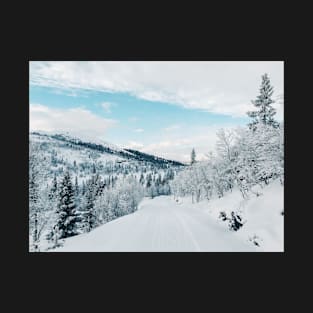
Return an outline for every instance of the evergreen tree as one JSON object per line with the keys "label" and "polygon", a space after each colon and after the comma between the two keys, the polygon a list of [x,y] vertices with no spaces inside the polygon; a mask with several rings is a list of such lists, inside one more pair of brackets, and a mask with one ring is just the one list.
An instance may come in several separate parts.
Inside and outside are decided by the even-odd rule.
{"label": "evergreen tree", "polygon": [[139,181],[139,183],[143,185],[144,183],[144,177],[143,173],[141,173]]}
{"label": "evergreen tree", "polygon": [[86,191],[86,185],[84,180],[82,183],[82,193],[81,191],[82,195],[85,195]]}
{"label": "evergreen tree", "polygon": [[274,115],[276,114],[276,110],[270,105],[276,101],[270,99],[274,91],[270,83],[270,79],[266,73],[262,77],[262,81],[260,89],[260,94],[258,95],[256,100],[252,100],[252,103],[258,110],[246,112],[248,116],[254,120],[248,124],[250,129],[255,130],[257,126],[257,124],[261,123],[264,125],[269,125],[276,128],[280,125],[274,119]]}
{"label": "evergreen tree", "polygon": [[59,239],[68,237],[73,236],[77,234],[77,222],[79,222],[79,217],[76,211],[76,207],[73,188],[69,172],[66,172],[63,179],[61,183],[60,189],[59,200],[57,211],[57,219],[56,228],[59,233]]}
{"label": "evergreen tree", "polygon": [[82,222],[84,230],[88,232],[90,231],[96,226],[97,222],[96,214],[95,209],[95,203],[97,192],[97,186],[98,188],[97,180],[97,176],[95,176],[91,178],[91,179],[88,183],[88,187],[86,191],[85,198],[85,205],[84,209],[82,213]]}
{"label": "evergreen tree", "polygon": [[150,188],[150,187],[152,183],[152,177],[150,172],[146,177],[146,188]]}
{"label": "evergreen tree", "polygon": [[78,179],[76,175],[75,180],[75,196],[78,197],[79,193]]}
{"label": "evergreen tree", "polygon": [[54,177],[52,182],[52,186],[49,194],[49,198],[50,200],[56,198],[57,194],[58,187],[57,183],[56,174],[54,174]]}
{"label": "evergreen tree", "polygon": [[148,194],[151,198],[152,200],[156,195],[157,197],[157,189],[155,185],[155,182],[152,182],[151,185],[148,190]]}
{"label": "evergreen tree", "polygon": [[92,169],[92,173],[95,174],[96,172],[96,167],[94,163],[93,162]]}
{"label": "evergreen tree", "polygon": [[157,195],[163,194],[162,183],[162,178],[160,173],[159,173],[155,181],[156,196]]}
{"label": "evergreen tree", "polygon": [[195,150],[193,147],[191,154],[191,165],[195,163],[196,161],[196,155]]}

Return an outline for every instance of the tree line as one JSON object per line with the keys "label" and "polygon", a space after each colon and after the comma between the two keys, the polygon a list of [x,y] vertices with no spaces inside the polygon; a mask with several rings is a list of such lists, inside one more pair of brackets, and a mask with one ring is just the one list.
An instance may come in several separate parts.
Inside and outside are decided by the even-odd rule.
{"label": "tree line", "polygon": [[272,99],[273,91],[273,86],[271,86],[269,77],[266,73],[262,78],[260,93],[252,102],[256,110],[247,112],[247,115],[253,120],[245,127],[239,127],[233,130],[227,130],[221,129],[217,134],[216,153],[209,153],[207,161],[197,162],[194,149],[191,154],[191,165],[180,172],[171,183],[171,189],[175,197],[184,196],[192,196],[192,202],[198,202],[202,199],[209,199],[214,195],[221,197],[228,191],[232,191],[235,186],[239,189],[243,198],[247,198],[252,191],[253,194],[253,187],[257,185],[262,187],[268,184],[271,180],[278,179],[283,185],[284,175],[284,124],[277,122],[274,118],[276,111],[272,105],[275,101]]}
{"label": "tree line", "polygon": [[[174,178],[175,170],[170,168],[161,171],[154,168],[139,167],[132,168],[132,165],[118,166],[121,171],[117,171],[116,175],[99,175],[99,167],[92,166],[93,170],[84,172],[85,176],[79,182],[75,170],[70,166],[60,174],[56,171],[51,171],[51,164],[44,153],[40,143],[30,142],[29,166],[29,226],[32,251],[39,251],[43,233],[53,248],[60,244],[60,239],[66,238],[86,232],[90,232],[94,228],[122,216],[136,211],[140,202],[144,196],[155,197],[159,195],[167,195],[171,193],[169,185],[169,181]],[[54,176],[50,183],[46,183],[53,172]],[[127,171],[135,168],[140,172]],[[114,164],[109,163],[115,168]]]}

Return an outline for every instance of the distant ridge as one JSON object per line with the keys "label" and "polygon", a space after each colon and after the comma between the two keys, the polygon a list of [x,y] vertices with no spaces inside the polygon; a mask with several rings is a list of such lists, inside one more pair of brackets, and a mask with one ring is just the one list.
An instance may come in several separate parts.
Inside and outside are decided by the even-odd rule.
{"label": "distant ridge", "polygon": [[37,131],[31,131],[29,135],[35,135],[49,138],[71,144],[95,150],[99,152],[106,153],[121,157],[126,159],[139,161],[143,161],[152,163],[163,164],[163,165],[167,164],[171,166],[184,166],[186,165],[180,162],[159,157],[131,149],[124,148],[124,149],[112,144],[105,142],[92,142],[75,137],[67,133],[52,133]]}

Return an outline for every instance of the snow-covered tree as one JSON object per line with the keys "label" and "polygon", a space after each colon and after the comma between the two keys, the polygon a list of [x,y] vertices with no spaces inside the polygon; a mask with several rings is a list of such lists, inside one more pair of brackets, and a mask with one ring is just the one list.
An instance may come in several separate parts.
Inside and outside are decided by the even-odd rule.
{"label": "snow-covered tree", "polygon": [[68,237],[73,236],[77,234],[77,224],[80,220],[78,215],[76,211],[76,206],[75,201],[74,192],[71,179],[69,172],[66,172],[60,185],[60,190],[58,206],[57,211],[57,215],[56,228],[59,233],[59,239]]}
{"label": "snow-covered tree", "polygon": [[240,152],[236,161],[236,169],[241,179],[249,189],[256,184],[268,184],[269,180],[283,176],[283,161],[284,157],[283,154],[282,131],[281,127],[275,128],[269,125],[260,124],[255,130],[254,132],[244,129],[238,129],[237,146],[238,151]]}
{"label": "snow-covered tree", "polygon": [[76,199],[77,198],[79,194],[79,192],[78,179],[76,175],[75,177],[75,188],[74,186],[75,194]]}
{"label": "snow-covered tree", "polygon": [[270,80],[266,72],[262,77],[262,81],[260,89],[260,94],[257,96],[256,100],[252,100],[252,105],[253,103],[257,110],[247,112],[248,116],[253,119],[249,125],[250,129],[255,130],[258,124],[269,125],[276,128],[279,126],[276,120],[275,122],[274,115],[276,114],[276,110],[270,105],[275,102],[271,97],[272,97],[274,90],[271,85]]}
{"label": "snow-covered tree", "polygon": [[112,192],[112,188],[102,193],[95,201],[94,208],[98,224],[100,225],[111,221],[115,219],[116,218],[115,211],[117,203],[117,199],[116,195]]}
{"label": "snow-covered tree", "polygon": [[141,173],[139,181],[143,186],[145,180],[144,177],[143,173]]}
{"label": "snow-covered tree", "polygon": [[192,196],[192,202],[197,202],[204,198],[209,199],[214,194],[222,198],[226,192],[231,191],[236,186],[240,191],[243,197],[247,198],[250,193],[254,193],[253,188],[256,185],[264,186],[270,182],[268,181],[279,178],[283,182],[284,166],[284,161],[283,124],[279,124],[277,128],[270,125],[259,123],[258,127],[253,131],[246,127],[240,127],[235,130],[230,131],[220,130],[217,135],[216,155],[210,154],[207,162],[199,162],[187,167],[177,174],[174,180],[170,183],[174,198],[181,196]]}
{"label": "snow-covered tree", "polygon": [[88,182],[83,207],[81,214],[81,225],[84,231],[86,232],[90,232],[93,228],[97,226],[97,221],[95,209],[94,205],[98,192],[99,182],[99,176],[95,174]]}
{"label": "snow-covered tree", "polygon": [[196,161],[196,155],[194,147],[191,152],[191,165],[195,163]]}
{"label": "snow-covered tree", "polygon": [[146,177],[146,188],[150,188],[150,187],[152,183],[152,176],[150,172]]}
{"label": "snow-covered tree", "polygon": [[54,199],[57,197],[58,190],[58,186],[57,181],[56,174],[54,174],[54,178],[53,179],[51,188],[49,196],[49,198]]}
{"label": "snow-covered tree", "polygon": [[152,182],[150,187],[148,188],[147,192],[149,197],[151,197],[151,199],[152,199],[158,195],[158,190],[156,186],[155,182]]}
{"label": "snow-covered tree", "polygon": [[41,152],[41,148],[40,144],[36,143],[30,143],[29,150],[29,227],[31,243],[30,250],[35,252],[40,251],[40,239],[43,232],[47,224],[47,213],[45,208],[48,198],[43,197],[43,182],[45,178],[45,174],[46,170],[45,165],[44,158]]}
{"label": "snow-covered tree", "polygon": [[120,180],[116,186],[116,191],[115,191],[118,195],[118,211],[120,216],[123,215],[127,214],[132,213],[137,210],[138,205],[141,200],[143,197],[143,191],[142,187],[136,179],[129,177],[123,180]]}

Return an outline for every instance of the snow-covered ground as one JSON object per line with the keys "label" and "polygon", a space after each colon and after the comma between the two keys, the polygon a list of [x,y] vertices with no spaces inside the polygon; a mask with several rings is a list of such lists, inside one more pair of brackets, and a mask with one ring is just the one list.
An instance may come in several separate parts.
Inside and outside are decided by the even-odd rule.
{"label": "snow-covered ground", "polygon": [[[231,211],[240,212],[245,222],[244,226],[234,233],[235,236],[251,242],[254,241],[258,242],[257,251],[280,252],[284,252],[284,216],[281,214],[284,210],[284,188],[280,183],[278,179],[262,189],[258,185],[252,189],[261,195],[250,194],[249,199],[244,201],[238,189],[228,193],[223,198],[216,198],[209,201],[203,201],[194,205],[211,215],[218,223],[224,225],[227,229],[227,223],[222,221],[218,218],[220,212],[225,211],[229,217]],[[191,199],[183,199],[184,204],[191,203]]]}
{"label": "snow-covered ground", "polygon": [[[185,198],[177,203],[172,197],[162,196],[152,199],[145,198],[140,205],[139,210],[132,214],[120,218],[101,226],[89,233],[66,239],[63,247],[51,251],[87,251],[91,252],[104,251],[144,252],[155,251],[171,251],[175,252],[192,251],[209,251],[213,252],[250,251],[283,251],[283,217],[280,213],[283,209],[283,188],[277,181],[262,190],[263,195],[258,197],[253,196],[248,200],[243,202],[238,191],[234,191],[223,198],[192,204],[190,199]],[[236,232],[229,230],[226,223],[217,218],[221,210],[228,212],[238,209],[240,205],[246,222],[242,228]],[[256,246],[250,239],[255,235],[260,246]]]}

